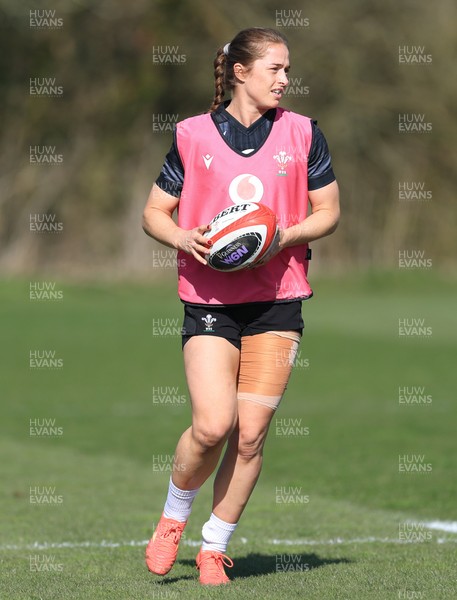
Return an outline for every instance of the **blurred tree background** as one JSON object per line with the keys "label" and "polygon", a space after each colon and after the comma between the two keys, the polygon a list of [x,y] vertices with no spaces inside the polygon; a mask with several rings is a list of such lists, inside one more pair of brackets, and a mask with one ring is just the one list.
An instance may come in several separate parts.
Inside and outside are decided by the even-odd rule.
{"label": "blurred tree background", "polygon": [[[310,3],[267,1],[145,0],[60,0],[36,2],[0,0],[0,23],[2,50],[0,57],[1,113],[0,164],[0,269],[6,274],[49,272],[80,276],[159,276],[161,271],[152,267],[152,252],[157,247],[141,230],[141,214],[151,186],[157,176],[172,139],[170,121],[206,111],[213,95],[213,58],[217,48],[231,39],[238,30],[254,25],[280,28],[289,39],[294,87],[281,105],[317,119],[329,142],[342,197],[343,219],[335,235],[314,245],[317,269],[397,267],[399,250],[419,250],[433,260],[434,267],[449,272],[455,268],[457,211],[455,207],[456,171],[456,113],[457,5],[451,0],[432,3],[421,0],[387,0]],[[426,133],[401,133],[398,128],[399,114],[422,115],[433,131]],[[30,215],[48,215],[63,226],[61,233],[30,232]],[[398,189],[405,182],[421,185],[430,193],[428,201],[401,201]],[[428,64],[399,64],[399,46],[423,47],[419,54],[433,57]],[[30,94],[30,79],[51,79],[64,93],[38,95]],[[38,146],[62,160],[56,164],[38,164],[31,160],[32,149]],[[61,20],[42,28],[30,22],[32,10]],[[184,57],[177,63],[153,61],[160,52]],[[282,27],[287,18],[295,14],[296,21]],[[161,132],[152,126],[165,119]]]}

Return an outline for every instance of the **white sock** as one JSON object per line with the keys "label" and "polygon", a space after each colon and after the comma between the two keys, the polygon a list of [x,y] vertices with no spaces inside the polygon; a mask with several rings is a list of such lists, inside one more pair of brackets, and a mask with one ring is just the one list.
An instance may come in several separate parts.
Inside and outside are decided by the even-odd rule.
{"label": "white sock", "polygon": [[213,550],[225,553],[226,549],[231,537],[237,526],[237,523],[233,524],[225,522],[219,518],[212,512],[210,518],[204,525],[202,529],[202,536],[203,538],[202,551]]}
{"label": "white sock", "polygon": [[199,489],[199,488],[192,490],[182,490],[176,487],[173,483],[171,477],[170,478],[167,499],[164,508],[164,516],[181,522],[186,522],[191,512],[191,510],[193,501]]}

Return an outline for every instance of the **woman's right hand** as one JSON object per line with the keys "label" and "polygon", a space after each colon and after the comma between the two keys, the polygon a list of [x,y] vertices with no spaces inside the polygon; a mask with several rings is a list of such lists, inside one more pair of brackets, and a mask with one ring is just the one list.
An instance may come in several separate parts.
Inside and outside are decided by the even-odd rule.
{"label": "woman's right hand", "polygon": [[175,241],[175,247],[179,250],[191,255],[202,264],[207,265],[206,255],[210,252],[209,248],[213,242],[202,235],[204,233],[212,228],[208,225],[204,225],[188,230],[180,229],[177,234],[177,237]]}

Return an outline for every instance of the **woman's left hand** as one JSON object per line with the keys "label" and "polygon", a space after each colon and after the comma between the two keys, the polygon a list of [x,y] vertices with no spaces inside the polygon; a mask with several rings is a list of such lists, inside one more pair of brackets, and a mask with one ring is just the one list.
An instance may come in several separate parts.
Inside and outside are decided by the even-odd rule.
{"label": "woman's left hand", "polygon": [[248,268],[256,268],[265,264],[272,258],[278,254],[281,249],[280,245],[283,234],[283,230],[282,230],[277,227],[273,240],[270,246],[261,259],[250,267]]}

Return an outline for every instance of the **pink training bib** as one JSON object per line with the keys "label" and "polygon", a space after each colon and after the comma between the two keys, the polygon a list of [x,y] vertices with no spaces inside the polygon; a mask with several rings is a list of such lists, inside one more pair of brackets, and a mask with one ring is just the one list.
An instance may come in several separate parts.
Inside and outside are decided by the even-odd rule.
{"label": "pink training bib", "polygon": [[[178,208],[178,225],[186,230],[208,224],[215,215],[228,206],[248,201],[263,203],[275,211],[281,230],[294,225],[306,218],[308,206],[307,163],[312,137],[311,119],[283,109],[278,109],[268,138],[258,150],[248,155],[239,153],[227,144],[208,113],[190,118],[177,124],[177,144],[185,172],[184,184]],[[178,252],[178,293],[182,301],[199,304],[231,304],[308,298],[313,294],[307,279],[308,262],[307,258],[308,244],[284,249],[264,266],[230,273],[219,272],[201,264],[183,251]]]}

